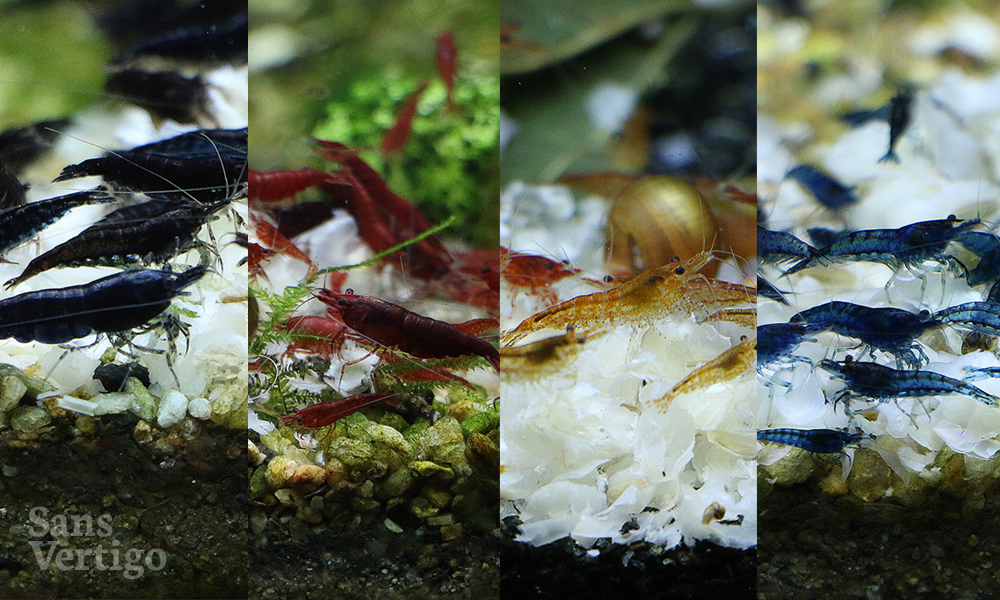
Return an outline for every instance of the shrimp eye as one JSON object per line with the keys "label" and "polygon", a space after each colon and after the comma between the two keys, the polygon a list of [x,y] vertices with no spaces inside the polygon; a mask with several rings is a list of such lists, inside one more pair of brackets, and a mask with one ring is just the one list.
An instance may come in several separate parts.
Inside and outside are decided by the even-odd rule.
{"label": "shrimp eye", "polygon": [[346,306],[347,303],[346,300],[342,299],[343,298],[338,298],[337,301],[338,305],[341,306]]}
{"label": "shrimp eye", "polygon": [[676,275],[682,275],[686,272],[685,271],[684,267],[677,267],[674,271]]}
{"label": "shrimp eye", "polygon": [[610,275],[606,275],[603,279],[604,282],[606,283],[610,283],[614,281],[614,277]]}

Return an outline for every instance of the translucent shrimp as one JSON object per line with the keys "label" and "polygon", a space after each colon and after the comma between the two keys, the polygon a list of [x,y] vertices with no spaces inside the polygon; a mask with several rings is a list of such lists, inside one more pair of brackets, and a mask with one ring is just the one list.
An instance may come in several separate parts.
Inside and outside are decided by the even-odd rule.
{"label": "translucent shrimp", "polygon": [[648,322],[653,319],[680,314],[710,313],[723,309],[756,302],[756,292],[751,288],[712,279],[696,274],[699,269],[715,258],[711,252],[702,252],[685,261],[675,261],[627,280],[620,285],[607,291],[576,297],[534,315],[503,336],[504,344],[510,344],[533,332],[548,329],[564,329],[568,326],[591,329],[612,325],[628,325]]}

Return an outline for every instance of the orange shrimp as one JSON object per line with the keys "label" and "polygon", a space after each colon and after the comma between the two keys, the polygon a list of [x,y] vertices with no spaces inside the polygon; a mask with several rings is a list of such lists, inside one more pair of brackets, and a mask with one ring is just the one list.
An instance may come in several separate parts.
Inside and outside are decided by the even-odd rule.
{"label": "orange shrimp", "polygon": [[553,306],[557,301],[557,294],[549,287],[554,283],[581,271],[570,267],[564,262],[560,262],[541,256],[511,251],[501,247],[501,274],[506,281],[513,286],[527,289],[529,294],[541,297],[546,306]]}
{"label": "orange shrimp", "polygon": [[751,288],[711,279],[696,272],[716,257],[710,252],[702,252],[685,261],[675,260],[661,267],[636,276],[609,290],[570,299],[530,317],[502,337],[507,345],[535,331],[547,329],[562,329],[568,326],[598,328],[606,325],[647,323],[651,320],[675,314],[687,315],[744,304],[754,304],[755,298]]}
{"label": "orange shrimp", "polygon": [[421,95],[427,87],[429,82],[423,80],[415,91],[411,93],[399,111],[395,123],[384,134],[381,144],[381,152],[384,157],[402,150],[412,130],[412,121],[416,113],[418,103]]}
{"label": "orange shrimp", "polygon": [[336,294],[320,288],[315,296],[328,305],[330,313],[341,317],[348,327],[374,343],[387,348],[394,348],[418,358],[453,358],[471,355],[482,356],[499,372],[499,352],[492,344],[467,333],[454,325],[414,313],[400,306],[376,298],[356,295],[349,289],[346,294]]}
{"label": "orange shrimp", "polygon": [[666,411],[674,399],[681,395],[725,381],[735,379],[756,369],[757,343],[756,338],[752,340],[743,335],[740,344],[727,350],[714,359],[693,371],[677,384],[662,397],[652,403],[662,411]]}
{"label": "orange shrimp", "polygon": [[370,405],[392,400],[398,393],[365,393],[323,402],[301,409],[294,409],[294,414],[282,418],[281,423],[286,426],[296,425],[310,429],[316,429],[330,425],[342,418],[350,415]]}
{"label": "orange shrimp", "polygon": [[592,334],[577,335],[573,326],[567,326],[565,333],[522,345],[513,347],[506,346],[500,348],[502,373],[507,376],[516,375],[528,378],[535,378],[539,376],[556,370],[578,351],[585,342],[605,332],[599,332]]}
{"label": "orange shrimp", "polygon": [[449,112],[456,112],[456,107],[454,101],[454,81],[457,64],[457,50],[453,32],[449,30],[445,30],[439,36],[437,40],[436,55],[436,65],[440,76],[445,86],[447,94],[447,103]]}
{"label": "orange shrimp", "polygon": [[274,252],[282,253],[307,263],[309,269],[307,275],[307,279],[313,277],[316,273],[318,268],[308,256],[280,233],[276,227],[257,216],[251,214],[251,219],[254,224],[256,236]]}

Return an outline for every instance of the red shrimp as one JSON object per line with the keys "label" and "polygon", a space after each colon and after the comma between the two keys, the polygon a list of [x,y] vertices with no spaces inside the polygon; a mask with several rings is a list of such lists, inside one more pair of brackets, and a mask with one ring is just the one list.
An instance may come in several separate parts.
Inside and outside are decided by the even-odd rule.
{"label": "red shrimp", "polygon": [[[354,188],[348,200],[348,209],[358,224],[361,235],[372,249],[379,252],[415,237],[431,227],[430,222],[413,205],[393,192],[379,175],[351,149],[341,143],[317,140],[321,145],[324,158],[341,163],[346,167],[339,174]],[[405,251],[404,263],[409,273],[423,279],[437,278],[447,273],[452,261],[443,244],[435,237],[428,237],[408,247]]]}
{"label": "red shrimp", "polygon": [[307,279],[313,277],[316,273],[317,267],[309,257],[286,238],[272,225],[266,221],[254,215],[251,215],[257,237],[274,252],[282,253],[307,263],[309,267],[307,275]]}
{"label": "red shrimp", "polygon": [[412,121],[415,115],[420,96],[428,86],[428,81],[422,81],[415,91],[411,93],[404,104],[399,110],[395,123],[385,132],[381,144],[381,152],[384,157],[402,150],[410,135],[412,128]]}
{"label": "red shrimp", "polygon": [[499,351],[491,344],[465,332],[454,325],[416,314],[400,306],[375,298],[356,295],[349,289],[346,294],[335,294],[327,290],[319,289],[315,296],[328,305],[330,313],[340,316],[351,329],[380,346],[397,349],[419,358],[452,358],[470,355],[476,355],[484,358],[499,372]]}
{"label": "red shrimp", "polygon": [[447,103],[449,112],[453,112],[457,109],[454,103],[454,81],[457,63],[457,50],[453,32],[449,30],[445,30],[439,36],[437,40],[436,55],[436,65],[440,76],[446,88],[447,96]]}
{"label": "red shrimp", "polygon": [[308,168],[304,168],[297,171],[287,171],[259,172],[252,169],[248,169],[248,180],[249,184],[248,197],[251,202],[275,202],[290,198],[307,189],[325,184],[343,184],[344,182],[334,175]]}
{"label": "red shrimp", "polygon": [[529,294],[541,297],[547,306],[553,306],[557,301],[557,296],[550,288],[551,284],[572,275],[581,272],[563,263],[541,256],[508,251],[501,247],[502,261],[501,273],[504,279],[513,286],[528,289]]}
{"label": "red shrimp", "polygon": [[301,409],[294,409],[294,414],[282,418],[281,423],[286,426],[298,425],[305,428],[314,429],[325,427],[370,405],[391,400],[398,394],[394,393],[372,393],[360,394],[323,402]]}
{"label": "red shrimp", "polygon": [[329,359],[331,355],[338,353],[342,347],[344,341],[348,336],[346,326],[342,320],[334,316],[300,316],[290,318],[282,325],[282,329],[293,333],[295,339],[289,346],[285,356],[297,352],[320,355],[325,361]]}

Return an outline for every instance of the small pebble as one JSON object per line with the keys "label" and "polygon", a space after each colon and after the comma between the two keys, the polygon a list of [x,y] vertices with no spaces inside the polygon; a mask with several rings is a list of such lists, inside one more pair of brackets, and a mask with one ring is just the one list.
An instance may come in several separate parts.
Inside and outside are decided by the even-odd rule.
{"label": "small pebble", "polygon": [[160,403],[157,415],[157,425],[161,428],[166,428],[179,422],[183,419],[187,411],[188,405],[188,401],[186,397],[175,389],[166,394]]}

